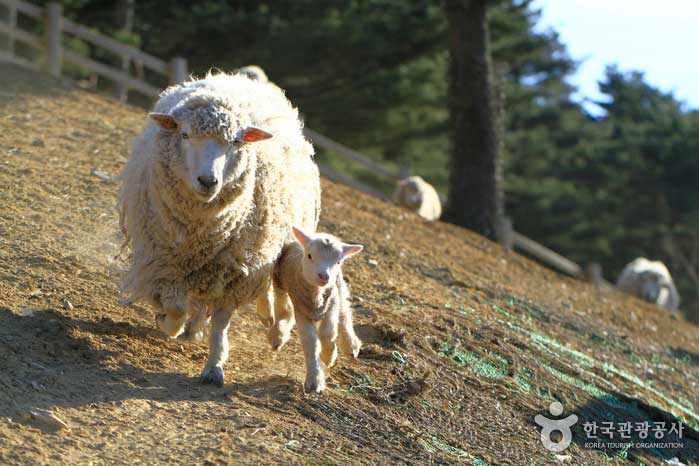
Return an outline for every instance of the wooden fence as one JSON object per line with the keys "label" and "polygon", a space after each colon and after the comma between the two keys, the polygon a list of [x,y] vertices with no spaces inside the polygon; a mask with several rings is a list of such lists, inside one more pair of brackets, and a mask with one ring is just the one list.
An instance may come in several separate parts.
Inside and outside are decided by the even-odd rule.
{"label": "wooden fence", "polygon": [[[0,51],[0,60],[9,61],[37,69],[42,68],[54,76],[61,77],[64,62],[76,65],[116,83],[116,97],[124,102],[131,90],[150,98],[157,98],[161,88],[147,82],[144,77],[143,68],[148,69],[172,83],[184,81],[187,76],[187,63],[184,58],[176,57],[167,62],[103,35],[62,16],[62,4],[50,3],[44,8],[19,0],[0,0],[0,6],[5,7],[7,22],[0,22],[0,36],[6,36],[6,51]],[[602,278],[601,266],[591,263],[585,268],[538,243],[514,231],[510,219],[504,218],[499,221],[498,240],[506,250],[517,249],[531,257],[555,269],[571,276],[592,281],[599,288],[603,290],[612,286]],[[407,176],[407,171],[401,170],[394,172],[364,155],[306,127],[305,134],[315,145],[338,155],[391,182]],[[121,58],[121,68],[102,63],[63,47],[63,39],[66,34],[76,37],[83,41],[106,50]],[[376,188],[338,172],[327,166],[320,164],[320,171],[325,177],[350,186],[386,201],[387,196]],[[16,53],[16,42],[21,42],[43,53],[44,58],[41,64],[21,58]],[[18,27],[20,14],[43,24],[44,37],[39,36],[32,32]],[[132,65],[135,70],[141,70],[135,76],[131,72]]]}
{"label": "wooden fence", "polygon": [[[155,98],[160,94],[160,88],[146,81],[144,69],[164,78],[165,82],[174,83],[183,81],[187,75],[187,63],[184,58],[176,57],[167,62],[101,34],[62,16],[62,5],[58,3],[49,3],[45,8],[20,0],[0,0],[0,5],[5,9],[7,22],[0,22],[0,34],[7,37],[7,46],[5,51],[0,52],[0,59],[35,68],[42,68],[55,77],[61,77],[65,63],[70,63],[115,83],[116,97],[122,101],[126,100],[130,91],[135,91],[149,98]],[[121,63],[119,68],[95,60],[75,52],[63,46],[64,38],[73,36],[93,46],[103,49],[120,58]],[[43,58],[39,64],[31,60],[24,59],[17,54],[17,42],[21,42],[39,51]],[[19,26],[21,14],[41,24],[44,35],[40,36]],[[132,66],[136,73],[131,72]]]}

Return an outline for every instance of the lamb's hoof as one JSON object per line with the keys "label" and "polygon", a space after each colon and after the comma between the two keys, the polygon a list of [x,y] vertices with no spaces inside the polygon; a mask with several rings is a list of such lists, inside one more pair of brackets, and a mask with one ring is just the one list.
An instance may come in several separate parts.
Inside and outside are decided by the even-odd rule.
{"label": "lamb's hoof", "polygon": [[351,351],[352,357],[356,359],[358,356],[360,352],[362,345],[362,341],[357,338],[351,342]]}
{"label": "lamb's hoof", "polygon": [[217,366],[215,366],[211,368],[205,368],[200,377],[200,383],[204,385],[214,385],[218,387],[224,387],[224,374],[222,368]]}
{"label": "lamb's hoof", "polygon": [[332,350],[334,351],[327,351],[321,352],[320,358],[322,362],[325,366],[327,369],[331,368],[336,364],[337,360],[337,350]]}
{"label": "lamb's hoof", "polygon": [[306,393],[321,393],[326,388],[324,378],[322,377],[318,377],[311,379],[307,379],[304,385],[304,389]]}
{"label": "lamb's hoof", "polygon": [[288,342],[290,338],[290,334],[288,333],[285,334],[275,327],[270,327],[268,334],[268,340],[271,346],[274,351],[278,351]]}

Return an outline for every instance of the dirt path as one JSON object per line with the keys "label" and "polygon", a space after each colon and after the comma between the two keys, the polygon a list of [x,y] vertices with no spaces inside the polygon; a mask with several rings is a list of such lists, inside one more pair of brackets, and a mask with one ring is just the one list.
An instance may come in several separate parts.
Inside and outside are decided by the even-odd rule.
{"label": "dirt path", "polygon": [[[559,276],[519,256],[503,254],[500,248],[469,232],[444,224],[427,224],[406,212],[333,183],[324,183],[322,229],[365,244],[368,250],[349,263],[346,271],[355,296],[358,334],[367,343],[358,361],[342,360],[329,379],[330,389],[321,396],[302,393],[303,361],[296,337],[280,354],[270,352],[254,311],[241,310],[231,329],[232,350],[224,389],[197,385],[196,378],[206,356],[206,344],[166,340],[154,329],[153,312],[140,306],[120,307],[116,284],[122,264],[115,259],[121,242],[114,209],[116,185],[107,178],[118,173],[144,118],[143,110],[126,107],[17,68],[0,66],[0,464],[349,464],[548,464],[557,458],[542,447],[534,417],[556,399],[579,418],[567,464],[658,464],[673,456],[694,464],[699,460],[699,395],[699,328],[671,318],[652,307],[616,293],[598,293],[585,284]],[[599,451],[583,448],[583,421],[617,420],[686,422],[683,449]],[[70,425],[70,430],[53,428],[28,416],[35,409],[49,410]]]}

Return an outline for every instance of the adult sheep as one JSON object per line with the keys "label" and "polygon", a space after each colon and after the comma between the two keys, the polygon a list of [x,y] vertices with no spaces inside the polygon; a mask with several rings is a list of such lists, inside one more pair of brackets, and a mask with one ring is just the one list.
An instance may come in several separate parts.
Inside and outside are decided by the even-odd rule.
{"label": "adult sheep", "polygon": [[223,366],[228,356],[228,329],[234,310],[256,300],[262,319],[273,321],[270,305],[271,270],[284,244],[291,241],[291,225],[302,225],[313,232],[317,224],[320,210],[320,189],[318,168],[313,161],[313,147],[304,137],[298,113],[278,87],[250,79],[246,75],[221,73],[168,88],[161,94],[121,175],[118,203],[122,228],[131,247],[130,265],[123,283],[123,289],[133,301],[147,301],[161,313],[155,318],[159,328],[173,338],[181,333],[189,315],[198,315],[203,307],[211,317],[208,360],[201,374],[201,383],[223,384]]}
{"label": "adult sheep", "polygon": [[441,216],[442,208],[438,193],[433,186],[428,183],[422,178],[418,176],[411,176],[399,181],[394,196],[394,202],[399,205],[406,207],[414,211],[419,215],[429,221],[437,220]]}
{"label": "adult sheep", "polygon": [[674,311],[678,309],[680,298],[675,286],[674,282],[667,267],[661,261],[650,261],[640,256],[625,266],[617,281],[617,286],[620,290],[636,296],[647,301],[655,304],[662,308]]}

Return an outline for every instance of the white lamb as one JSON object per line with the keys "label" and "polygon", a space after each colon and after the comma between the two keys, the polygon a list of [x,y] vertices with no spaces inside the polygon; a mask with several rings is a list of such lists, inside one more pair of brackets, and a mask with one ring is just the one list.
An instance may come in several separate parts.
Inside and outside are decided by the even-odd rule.
{"label": "white lamb", "polygon": [[399,205],[406,207],[414,211],[419,215],[429,221],[437,220],[441,216],[442,208],[439,196],[434,187],[418,176],[412,176],[399,181],[394,196],[394,202]]}
{"label": "white lamb", "polygon": [[[305,390],[309,392],[322,392],[325,387],[325,373],[321,364],[327,368],[333,367],[337,357],[336,340],[340,345],[341,351],[356,358],[361,348],[361,342],[354,332],[349,289],[343,277],[341,266],[345,259],[360,252],[364,246],[344,243],[337,238],[328,234],[308,233],[294,226],[293,232],[298,242],[286,245],[274,269],[275,309],[276,321],[270,332],[276,332],[280,347],[286,342],[295,318],[298,322],[299,334],[305,357],[306,373]],[[289,306],[289,298],[293,307]]]}
{"label": "white lamb", "polygon": [[645,258],[640,257],[625,266],[617,281],[617,286],[620,290],[634,295],[668,310],[675,311],[679,308],[680,298],[673,280],[667,267],[661,261],[650,261]]}
{"label": "white lamb", "polygon": [[246,75],[221,73],[168,88],[160,96],[141,136],[135,142],[132,154],[121,175],[118,205],[123,230],[131,247],[130,266],[122,286],[132,301],[147,301],[161,312],[156,319],[159,328],[172,337],[181,333],[189,315],[193,318],[193,335],[200,335],[208,313],[212,323],[209,338],[209,357],[200,379],[202,383],[224,384],[223,366],[228,356],[227,330],[234,310],[256,299],[261,318],[271,324],[271,272],[284,244],[293,240],[289,232],[292,224],[315,229],[320,211],[320,188],[318,168],[312,160],[313,148],[304,137],[298,113],[279,88],[250,79]]}

